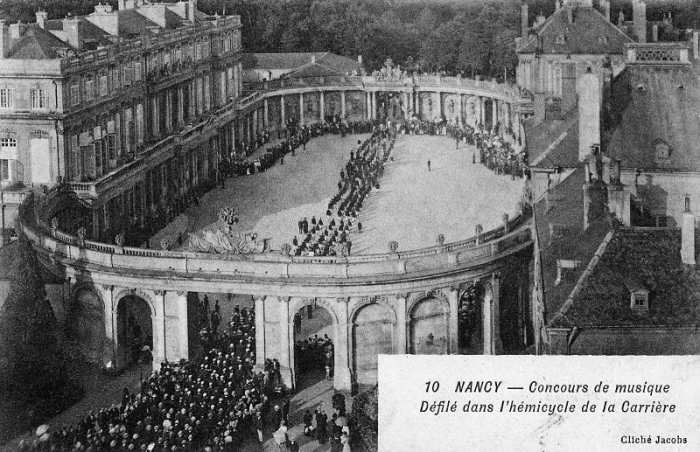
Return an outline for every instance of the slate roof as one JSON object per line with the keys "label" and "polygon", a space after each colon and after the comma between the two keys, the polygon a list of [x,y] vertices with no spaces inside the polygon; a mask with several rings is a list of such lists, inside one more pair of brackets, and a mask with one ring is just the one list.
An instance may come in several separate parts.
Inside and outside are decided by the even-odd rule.
{"label": "slate roof", "polygon": [[127,38],[149,33],[147,27],[156,27],[160,28],[157,24],[141,14],[135,9],[128,9],[126,10],[118,11],[119,16],[118,29],[119,36]]}
{"label": "slate roof", "polygon": [[578,145],[579,147],[578,108],[573,108],[566,112],[561,120],[546,120],[536,124],[533,117],[524,121],[525,135],[529,161],[532,168],[546,168],[550,169],[559,167],[574,168],[579,164]]}
{"label": "slate roof", "polygon": [[[602,15],[593,7],[573,7],[573,23],[569,23],[567,10],[571,7],[565,6],[554,12],[535,32],[540,39],[542,47],[541,52],[545,54],[622,54],[624,44],[633,40]],[[520,53],[535,53],[537,49],[537,39],[531,37],[529,41],[521,46],[516,52]],[[557,43],[557,38],[560,34],[565,37],[565,43]]]}
{"label": "slate roof", "polygon": [[[613,129],[608,148],[611,156],[620,159],[623,168],[637,168],[649,171],[675,171],[679,172],[700,171],[700,122],[700,82],[698,78],[700,72],[695,66],[655,66],[654,65],[631,65],[627,68],[628,76],[620,81],[626,84],[628,101],[619,115],[617,126]],[[656,145],[661,140],[671,147],[669,159],[657,159]]]}
{"label": "slate roof", "polygon": [[[535,203],[535,225],[539,243],[545,302],[545,319],[548,324],[554,316],[562,307],[571,293],[581,275],[609,231],[609,223],[604,218],[593,222],[583,231],[583,192],[582,188],[585,178],[584,168],[581,164],[574,172],[548,192]],[[555,285],[557,278],[557,259],[575,260],[580,261],[581,266],[567,273],[567,277],[563,278],[560,283]],[[551,207],[547,211],[548,202]]]}
{"label": "slate roof", "polygon": [[[612,237],[599,261],[565,313],[556,321],[554,326],[687,326],[700,324],[700,274],[697,267],[683,264],[680,257],[681,233],[679,229],[633,228],[621,228]],[[630,292],[623,282],[631,278],[639,280],[649,291],[649,313],[635,314],[630,308]],[[696,230],[696,244],[700,238]]]}
{"label": "slate roof", "polygon": [[41,28],[35,24],[30,24],[21,38],[12,44],[8,57],[14,59],[50,59],[61,58],[56,49],[71,49],[71,46],[55,36],[50,32]]}

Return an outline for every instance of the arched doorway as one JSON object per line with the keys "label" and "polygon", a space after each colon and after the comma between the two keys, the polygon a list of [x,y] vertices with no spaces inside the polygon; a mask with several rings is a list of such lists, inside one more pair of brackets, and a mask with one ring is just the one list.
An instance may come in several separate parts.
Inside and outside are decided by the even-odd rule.
{"label": "arched doorway", "polygon": [[120,367],[127,367],[136,363],[143,358],[142,351],[147,346],[152,352],[153,348],[153,330],[151,310],[147,302],[141,297],[134,295],[129,295],[119,300],[117,308],[117,360]]}
{"label": "arched doorway", "polygon": [[71,300],[66,319],[66,336],[69,342],[74,345],[82,360],[102,365],[105,354],[105,342],[106,338],[105,329],[104,304],[99,295],[92,288],[82,288],[77,290]]}
{"label": "arched doorway", "polygon": [[395,317],[387,306],[377,303],[362,306],[354,317],[353,326],[353,369],[358,385],[373,385],[377,383],[378,354],[393,354],[393,344],[392,340]]}
{"label": "arched doorway", "polygon": [[482,284],[478,283],[472,283],[465,291],[462,295],[459,302],[458,338],[459,342],[459,353],[468,355],[473,354],[483,354],[483,302],[485,290]]}
{"label": "arched doorway", "polygon": [[380,92],[377,94],[377,98],[379,105],[379,118],[384,121],[389,120],[403,120],[405,116],[405,106],[403,100],[403,93],[393,92]]}
{"label": "arched doorway", "polygon": [[440,355],[448,353],[448,311],[447,307],[443,301],[434,297],[428,297],[416,303],[411,311],[410,320],[410,341],[412,354]]}
{"label": "arched doorway", "polygon": [[295,312],[293,317],[294,361],[295,385],[297,392],[325,380],[332,387],[333,379],[335,348],[335,322],[332,314],[327,308],[320,306],[316,301],[311,300]]}

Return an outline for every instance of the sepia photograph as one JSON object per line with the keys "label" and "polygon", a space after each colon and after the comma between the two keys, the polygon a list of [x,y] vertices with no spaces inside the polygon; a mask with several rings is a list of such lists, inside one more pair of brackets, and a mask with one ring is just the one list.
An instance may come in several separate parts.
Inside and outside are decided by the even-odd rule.
{"label": "sepia photograph", "polygon": [[[497,369],[513,373],[508,360],[535,374],[551,356],[596,357],[580,375],[616,371],[602,357],[620,356],[627,376],[635,366],[621,357],[700,354],[700,278],[696,247],[700,209],[700,2],[685,0],[0,0],[0,452],[196,451],[347,452],[459,450],[457,444],[380,441],[380,391],[400,398],[401,375],[382,380],[381,361],[416,377],[421,366],[449,380],[475,363],[498,363],[489,381],[457,381],[460,390],[505,388]],[[631,391],[656,393],[654,360],[645,365],[649,381],[629,381]],[[633,450],[641,437],[630,433],[603,451]],[[670,404],[649,401],[634,410],[669,410]],[[413,369],[382,355],[412,355]],[[421,436],[420,425],[406,422],[405,434]],[[415,412],[431,412],[430,403],[415,399]],[[698,438],[686,435],[685,450],[698,450]],[[439,392],[434,381],[421,381],[423,392]],[[541,442],[539,451],[574,450]],[[392,425],[412,413],[396,411]],[[436,414],[452,405],[433,405]],[[504,427],[492,421],[491,434]]]}

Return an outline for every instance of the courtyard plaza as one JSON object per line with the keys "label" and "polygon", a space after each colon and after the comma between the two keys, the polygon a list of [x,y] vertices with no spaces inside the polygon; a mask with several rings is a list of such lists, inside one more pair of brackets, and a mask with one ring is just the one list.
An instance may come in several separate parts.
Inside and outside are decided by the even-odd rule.
{"label": "courtyard plaza", "polygon": [[[398,135],[378,188],[372,190],[351,229],[349,239],[353,242],[351,255],[387,253],[389,241],[397,241],[401,252],[435,245],[438,234],[443,234],[447,243],[473,237],[476,224],[481,224],[485,232],[502,224],[504,212],[513,216],[523,188],[523,179],[496,174],[479,163],[473,163],[476,147],[462,143],[456,148],[454,140],[444,136],[414,135]],[[283,165],[279,161],[267,171],[228,179],[223,189],[218,187],[204,195],[197,206],[193,206],[157,234],[150,242],[154,248],[163,236],[171,243],[176,243],[178,234],[184,232],[202,235],[204,231],[218,229],[217,214],[222,207],[232,207],[238,212],[239,223],[232,228],[234,233],[256,232],[259,240],[268,238],[271,250],[278,250],[296,236],[301,240],[297,223],[300,218],[329,220],[325,216],[329,201],[337,192],[341,173],[360,140],[364,142],[369,134],[347,136],[327,135],[312,139],[303,150],[301,146],[294,155],[286,154]],[[188,249],[187,234],[183,234],[182,250]],[[253,160],[265,151],[262,147],[248,159]],[[357,222],[362,223],[362,232],[358,233]],[[337,222],[337,209],[332,213]]]}

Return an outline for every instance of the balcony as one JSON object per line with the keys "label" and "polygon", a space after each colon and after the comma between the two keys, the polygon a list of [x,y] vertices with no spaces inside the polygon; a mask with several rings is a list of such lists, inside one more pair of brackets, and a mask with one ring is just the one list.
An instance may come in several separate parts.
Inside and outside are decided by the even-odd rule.
{"label": "balcony", "polygon": [[688,65],[691,63],[689,59],[689,48],[687,44],[676,42],[655,42],[651,43],[629,43],[625,45],[625,51],[627,64],[668,65]]}

